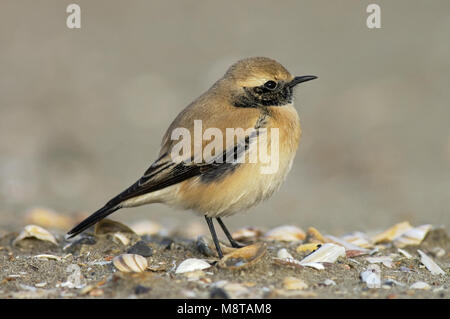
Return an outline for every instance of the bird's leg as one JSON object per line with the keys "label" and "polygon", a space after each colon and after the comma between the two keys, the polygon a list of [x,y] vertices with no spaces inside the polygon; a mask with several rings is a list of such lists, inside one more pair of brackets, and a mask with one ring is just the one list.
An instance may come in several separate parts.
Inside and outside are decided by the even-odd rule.
{"label": "bird's leg", "polygon": [[209,228],[211,234],[217,251],[219,258],[222,259],[223,255],[222,251],[220,247],[216,232],[215,231],[213,223],[212,218],[205,216],[205,218]]}
{"label": "bird's leg", "polygon": [[221,218],[216,218],[222,229],[229,241],[232,246],[232,247],[237,248],[241,248],[246,246],[240,243],[239,243],[233,239],[230,233],[223,222],[222,222]]}

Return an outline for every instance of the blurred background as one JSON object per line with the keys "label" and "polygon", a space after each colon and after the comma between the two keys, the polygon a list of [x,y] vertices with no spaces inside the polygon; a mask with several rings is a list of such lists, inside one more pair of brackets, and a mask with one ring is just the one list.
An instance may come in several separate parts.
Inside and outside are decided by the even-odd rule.
{"label": "blurred background", "polygon": [[[24,225],[23,217],[31,207],[48,207],[62,214],[91,213],[138,178],[156,157],[162,136],[172,120],[186,105],[206,90],[237,60],[251,56],[266,56],[276,59],[295,75],[314,74],[320,79],[299,86],[296,91],[296,105],[303,124],[303,138],[290,175],[278,193],[246,214],[239,214],[225,220],[232,230],[247,225],[272,227],[283,224],[295,224],[305,229],[310,226],[335,234],[358,230],[384,229],[403,220],[416,224],[450,225],[450,40],[450,2],[446,0],[350,1],[199,1],[73,1],[81,6],[81,29],[68,29],[66,8],[72,1],[2,0],[0,8],[0,229],[14,229]],[[193,214],[155,204],[116,212],[112,218],[128,223],[146,218],[162,223],[204,222]],[[373,1],[381,6],[381,29],[368,29],[366,7]]]}

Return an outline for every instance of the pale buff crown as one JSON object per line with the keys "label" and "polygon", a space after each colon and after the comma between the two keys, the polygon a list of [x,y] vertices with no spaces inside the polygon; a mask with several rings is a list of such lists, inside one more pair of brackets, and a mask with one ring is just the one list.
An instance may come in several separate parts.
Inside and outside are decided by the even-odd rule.
{"label": "pale buff crown", "polygon": [[236,84],[242,87],[249,87],[262,85],[269,80],[278,81],[291,81],[293,78],[289,71],[278,62],[272,59],[264,57],[251,57],[239,61],[232,65],[227,71],[224,77],[232,80]]}

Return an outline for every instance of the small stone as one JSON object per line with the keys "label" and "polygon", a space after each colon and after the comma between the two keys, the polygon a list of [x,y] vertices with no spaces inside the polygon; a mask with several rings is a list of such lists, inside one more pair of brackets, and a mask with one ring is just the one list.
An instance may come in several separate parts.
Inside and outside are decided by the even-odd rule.
{"label": "small stone", "polygon": [[210,295],[210,299],[228,299],[230,298],[224,289],[216,287],[212,289],[211,288]]}
{"label": "small stone", "polygon": [[138,242],[127,250],[127,253],[131,254],[135,254],[140,255],[144,257],[149,257],[153,255],[153,251],[151,247],[150,247],[143,241],[138,241]]}
{"label": "small stone", "polygon": [[151,289],[150,287],[146,287],[141,285],[139,285],[135,287],[134,292],[136,295],[148,293]]}

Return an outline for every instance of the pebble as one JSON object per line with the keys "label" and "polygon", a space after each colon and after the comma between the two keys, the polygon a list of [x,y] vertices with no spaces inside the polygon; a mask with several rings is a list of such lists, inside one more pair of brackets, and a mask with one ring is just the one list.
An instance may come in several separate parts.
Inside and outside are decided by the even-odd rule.
{"label": "pebble", "polygon": [[127,250],[127,253],[131,254],[135,254],[140,255],[144,257],[149,257],[153,255],[153,251],[151,247],[150,247],[143,241],[139,241]]}

